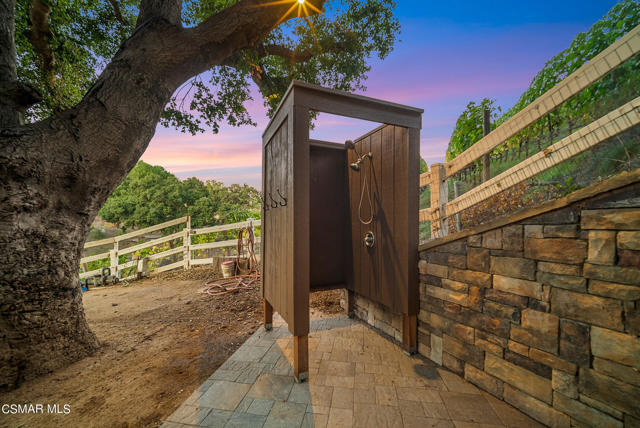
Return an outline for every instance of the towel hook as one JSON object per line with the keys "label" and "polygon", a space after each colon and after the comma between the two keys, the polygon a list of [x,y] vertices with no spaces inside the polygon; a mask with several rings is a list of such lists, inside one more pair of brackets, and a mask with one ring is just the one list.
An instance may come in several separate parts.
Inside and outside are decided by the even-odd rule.
{"label": "towel hook", "polygon": [[269,192],[269,197],[271,200],[271,208],[276,208],[278,207],[278,203],[273,198],[271,192]]}
{"label": "towel hook", "polygon": [[286,206],[287,204],[287,198],[282,195],[279,188],[275,190],[277,191],[277,192],[280,197],[280,198],[284,200],[284,203],[280,202],[279,201],[280,206]]}

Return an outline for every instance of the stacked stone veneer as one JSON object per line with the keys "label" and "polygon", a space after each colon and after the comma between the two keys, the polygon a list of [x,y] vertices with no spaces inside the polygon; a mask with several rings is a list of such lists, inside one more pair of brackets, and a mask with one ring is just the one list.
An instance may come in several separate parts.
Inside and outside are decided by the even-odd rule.
{"label": "stacked stone veneer", "polygon": [[[354,315],[368,324],[391,338],[396,342],[402,342],[402,314],[390,312],[388,308],[378,303],[374,302],[363,296],[354,293],[355,300],[354,305]],[[345,303],[341,305],[345,308]]]}
{"label": "stacked stone veneer", "polygon": [[546,425],[559,426],[640,427],[640,236],[640,185],[625,188],[617,197],[615,192],[479,233],[420,251],[420,309],[418,325],[419,353],[446,367],[495,396],[502,399]]}

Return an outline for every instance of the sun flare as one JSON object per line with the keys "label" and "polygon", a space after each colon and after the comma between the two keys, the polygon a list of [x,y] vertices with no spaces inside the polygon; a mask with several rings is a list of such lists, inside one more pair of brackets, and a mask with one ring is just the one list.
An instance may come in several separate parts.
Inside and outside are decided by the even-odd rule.
{"label": "sun flare", "polygon": [[286,4],[291,4],[291,6],[279,19],[275,26],[279,25],[293,13],[299,18],[309,16],[312,11],[319,14],[323,12],[309,1],[303,0],[274,0],[254,7],[272,6]]}

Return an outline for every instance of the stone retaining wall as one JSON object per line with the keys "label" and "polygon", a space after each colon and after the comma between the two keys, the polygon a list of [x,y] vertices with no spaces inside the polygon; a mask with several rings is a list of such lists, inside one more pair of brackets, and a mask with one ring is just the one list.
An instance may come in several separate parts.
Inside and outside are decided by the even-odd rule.
{"label": "stone retaining wall", "polygon": [[[583,189],[573,196],[518,214],[514,222],[502,221],[464,233],[422,246],[420,254],[420,309],[418,325],[419,352],[548,426],[640,427],[640,255],[640,186],[637,173],[620,188],[599,185],[595,190]],[[598,188],[607,192],[596,195]]]}

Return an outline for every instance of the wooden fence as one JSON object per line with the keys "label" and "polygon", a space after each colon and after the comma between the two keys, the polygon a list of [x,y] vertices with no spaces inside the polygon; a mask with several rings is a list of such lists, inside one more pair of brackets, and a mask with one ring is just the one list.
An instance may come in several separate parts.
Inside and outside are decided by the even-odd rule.
{"label": "wooden fence", "polygon": [[439,163],[433,164],[430,171],[420,176],[420,187],[430,186],[431,191],[430,195],[431,201],[430,208],[420,210],[420,221],[431,221],[431,239],[438,238],[448,234],[448,218],[508,188],[526,180],[596,146],[597,144],[628,130],[640,123],[640,97],[632,100],[509,169],[450,201],[448,199],[448,179],[474,162],[491,153],[495,148],[557,108],[562,104],[640,52],[640,25],[629,32],[555,86],[448,163],[443,164]]}
{"label": "wooden fence", "polygon": [[[157,273],[179,268],[188,269],[192,266],[210,264],[214,263],[214,258],[193,258],[193,251],[200,250],[233,247],[237,246],[237,239],[193,244],[191,242],[193,236],[261,226],[261,221],[250,219],[246,221],[230,224],[191,229],[191,218],[187,216],[114,237],[88,242],[84,245],[84,249],[112,245],[112,249],[106,252],[81,258],[80,263],[84,271],[79,274],[80,279],[101,275],[103,267],[92,270],[87,269],[88,263],[103,260],[109,260],[110,274],[116,276],[121,280],[134,279],[139,273],[152,271]],[[133,254],[138,251],[169,242],[178,239],[182,240],[182,245],[142,257],[138,256],[123,263],[119,263],[120,256]],[[172,227],[177,227],[184,225],[182,230],[125,248],[121,248],[124,242],[143,237],[148,234]],[[150,269],[150,262],[171,256],[176,254],[183,254],[182,260]],[[135,272],[123,278],[120,274],[125,270],[136,266]],[[259,243],[261,238],[255,238],[255,244]]]}

